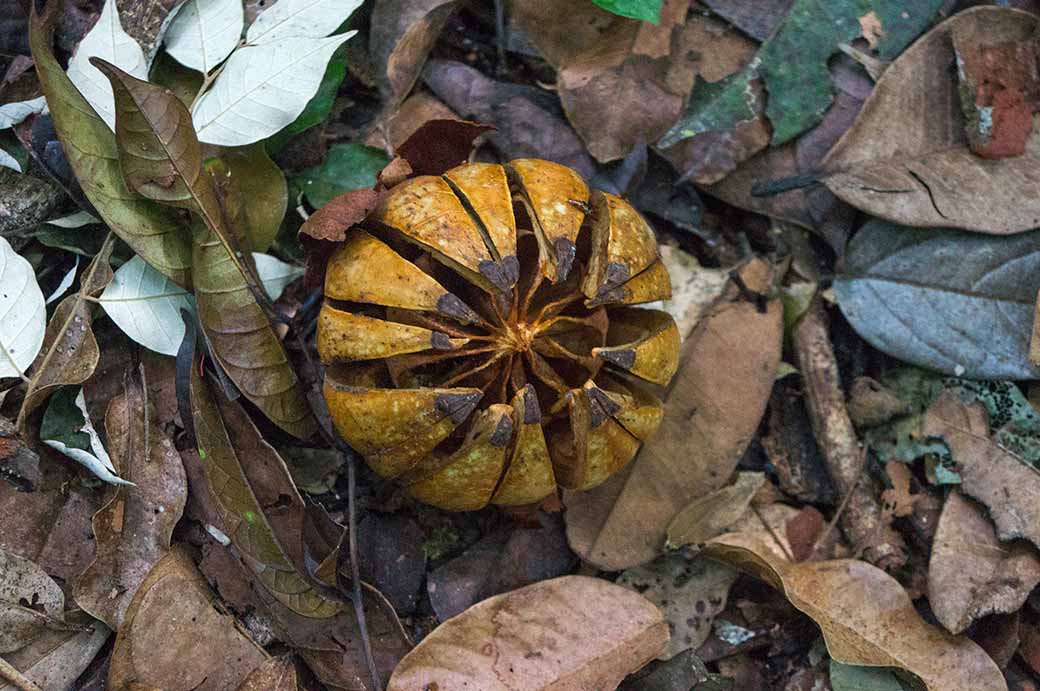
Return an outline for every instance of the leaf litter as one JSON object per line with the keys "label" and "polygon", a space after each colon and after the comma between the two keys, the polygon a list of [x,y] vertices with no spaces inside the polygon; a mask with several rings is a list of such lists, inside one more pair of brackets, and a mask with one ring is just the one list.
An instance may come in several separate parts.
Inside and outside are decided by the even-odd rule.
{"label": "leaf litter", "polygon": [[[1034,407],[1038,343],[1032,190],[1039,92],[1036,3],[702,0],[592,0],[562,10],[555,4],[412,0],[144,3],[91,0],[34,6],[0,30],[0,159],[5,165],[0,342],[6,353],[0,412],[0,688],[327,689],[521,689],[1028,688],[1040,682],[1038,492],[1040,416]],[[524,450],[543,451],[556,475],[536,495],[475,511],[447,511],[424,504],[471,459],[496,459],[506,452],[519,474]],[[335,431],[414,435],[396,419],[452,421],[404,478],[381,480]],[[387,206],[440,182],[456,206],[438,235]],[[380,407],[377,392],[429,392],[439,379],[477,401],[458,409],[435,399],[415,419]],[[354,317],[371,349],[334,363],[323,319],[331,308]],[[369,397],[347,425],[321,392],[325,376]],[[430,333],[420,353],[378,353],[377,321],[398,334]],[[544,335],[490,333],[533,305],[551,318]],[[487,362],[499,338],[529,348],[530,366]],[[572,481],[621,448],[617,471],[596,488]],[[503,272],[513,256],[536,257],[537,281]],[[368,251],[336,289],[342,246]],[[479,498],[451,496],[454,508],[481,506],[505,487],[487,485]],[[445,351],[471,353],[477,367],[446,372]],[[612,299],[660,310],[642,322]]]}

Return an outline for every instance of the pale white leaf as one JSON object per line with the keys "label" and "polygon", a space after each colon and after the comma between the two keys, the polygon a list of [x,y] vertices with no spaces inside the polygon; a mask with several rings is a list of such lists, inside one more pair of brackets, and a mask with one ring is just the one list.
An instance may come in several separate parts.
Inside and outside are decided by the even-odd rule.
{"label": "pale white leaf", "polygon": [[288,285],[304,274],[304,268],[286,263],[271,255],[260,253],[253,253],[258,275],[265,290],[272,300],[277,300]]}
{"label": "pale white leaf", "polygon": [[363,0],[280,0],[259,15],[247,31],[247,42],[253,45],[284,38],[301,36],[315,38],[325,37],[337,29],[344,22],[363,4]]}
{"label": "pale white leaf", "polygon": [[82,426],[72,431],[88,434],[91,451],[69,446],[63,441],[56,439],[42,439],[45,444],[83,465],[101,480],[113,484],[134,484],[117,476],[112,461],[99,436],[90,418],[82,388],[80,388],[75,399],[75,404],[82,416]]}
{"label": "pale white leaf", "polygon": [[244,24],[244,14],[241,0],[189,0],[180,9],[168,28],[164,39],[167,53],[183,65],[207,74],[227,58],[239,43]]}
{"label": "pale white leaf", "polygon": [[0,377],[20,377],[32,363],[42,347],[46,322],[46,313],[44,297],[36,279],[32,265],[15,251],[4,237],[0,237],[0,350],[3,354],[0,358]]}
{"label": "pale white leaf", "polygon": [[46,221],[46,224],[68,229],[71,228],[77,228],[92,224],[101,224],[102,221],[86,211],[81,210],[68,215]]}
{"label": "pale white leaf", "polygon": [[139,256],[135,256],[116,271],[112,280],[99,297],[99,302],[106,313],[127,336],[144,347],[165,355],[176,355],[184,336],[185,330],[180,312],[182,308],[193,312],[194,308],[188,293],[154,269]]}
{"label": "pale white leaf", "polygon": [[45,303],[49,304],[55,301],[65,293],[73,283],[80,261],[80,257],[76,254],[74,266],[66,273],[57,287],[46,299]]}
{"label": "pale white leaf", "polygon": [[119,18],[115,0],[106,0],[96,24],[84,37],[69,63],[68,74],[70,79],[102,119],[114,130],[115,118],[114,98],[110,82],[102,73],[89,62],[90,57],[100,57],[139,79],[147,79],[147,64],[142,50],[137,42],[123,30]]}
{"label": "pale white leaf", "polygon": [[323,39],[301,38],[287,38],[259,45],[240,48],[231,55],[211,89],[200,98],[193,112],[193,118],[200,142],[229,146],[245,145],[267,138],[294,121],[317,91],[329,60],[337,48],[357,32],[349,32]]}
{"label": "pale white leaf", "polygon": [[23,172],[20,164],[16,158],[3,149],[0,149],[0,167],[4,167],[12,169],[19,173]]}
{"label": "pale white leaf", "polygon": [[6,129],[20,123],[31,115],[42,113],[46,108],[46,98],[42,96],[35,99],[25,101],[15,102],[0,105],[0,129]]}

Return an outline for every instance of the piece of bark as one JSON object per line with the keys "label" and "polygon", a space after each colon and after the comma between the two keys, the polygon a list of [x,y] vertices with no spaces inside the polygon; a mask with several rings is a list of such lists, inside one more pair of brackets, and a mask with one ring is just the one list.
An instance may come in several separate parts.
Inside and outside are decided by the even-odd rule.
{"label": "piece of bark", "polygon": [[835,354],[829,338],[827,318],[818,297],[793,330],[792,337],[797,358],[797,366],[803,377],[806,396],[805,401],[817,440],[832,479],[844,499],[845,507],[840,516],[839,523],[845,535],[865,560],[886,570],[898,567],[906,562],[907,552],[902,536],[885,521],[875,484],[870,476],[865,476],[864,451],[860,445],[847,411]]}

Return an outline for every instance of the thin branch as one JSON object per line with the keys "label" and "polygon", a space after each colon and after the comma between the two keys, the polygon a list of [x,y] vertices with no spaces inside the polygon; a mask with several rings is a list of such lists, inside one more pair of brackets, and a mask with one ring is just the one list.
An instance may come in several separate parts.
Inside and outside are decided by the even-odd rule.
{"label": "thin branch", "polygon": [[26,677],[3,658],[0,656],[0,676],[21,691],[43,691],[43,689]]}

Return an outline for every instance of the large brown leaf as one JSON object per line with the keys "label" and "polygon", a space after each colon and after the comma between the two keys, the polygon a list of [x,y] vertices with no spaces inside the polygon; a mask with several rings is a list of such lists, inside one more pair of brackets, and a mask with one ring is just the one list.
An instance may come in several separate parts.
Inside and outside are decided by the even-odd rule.
{"label": "large brown leaf", "polygon": [[[302,534],[302,524],[293,544],[284,545],[276,534],[244,468],[246,463],[266,467],[266,471],[284,473],[283,488],[289,502],[302,504],[283,461],[272,447],[266,443],[237,403],[218,404],[206,383],[193,368],[190,389],[192,412],[199,455],[204,464],[206,480],[217,506],[225,531],[248,567],[256,573],[258,579],[277,600],[293,611],[306,617],[323,618],[334,616],[342,609],[342,603],[324,598],[298,570],[287,549],[298,549]],[[277,505],[285,501],[277,494],[270,498],[270,505]],[[232,437],[229,433],[232,428],[238,433]]]}
{"label": "large brown leaf", "polygon": [[[693,500],[725,485],[759,424],[779,366],[782,335],[782,310],[779,300],[769,300],[763,312],[731,285],[725,296],[701,318],[683,345],[679,370],[667,394],[663,422],[630,466],[590,492],[566,493],[568,539],[573,549],[585,560],[606,570],[621,570],[652,560],[663,548],[668,526],[675,516]],[[763,262],[755,261],[742,270],[743,281],[751,290],[766,291],[770,283],[770,271]]]}
{"label": "large brown leaf", "polygon": [[971,689],[975,691],[1006,691],[1007,687],[999,668],[981,648],[969,639],[951,635],[925,622],[916,611],[910,598],[897,580],[867,562],[850,559],[816,562],[790,563],[756,537],[741,533],[730,533],[709,541],[707,554],[760,578],[784,593],[790,603],[820,625],[830,656],[841,663],[864,666],[901,668],[922,680],[929,691],[949,691],[953,689]]}
{"label": "large brown leaf", "polygon": [[46,329],[43,346],[33,365],[24,400],[20,409],[17,424],[20,431],[26,435],[29,416],[60,386],[81,384],[92,375],[99,361],[100,353],[92,326],[93,305],[88,300],[100,294],[114,275],[109,264],[114,238],[110,233],[103,246],[82,275],[78,292],[63,299],[55,310]]}
{"label": "large brown leaf", "polygon": [[65,154],[85,194],[107,225],[137,253],[157,270],[184,286],[190,285],[190,240],[175,212],[134,194],[127,184],[120,169],[118,150],[115,136],[71,82],[51,51],[51,38],[53,23],[63,3],[50,1],[42,18],[33,10],[30,25],[29,38],[38,77],[46,97],[55,128],[62,143]]}
{"label": "large brown leaf", "polygon": [[390,680],[386,691],[415,691],[419,689],[479,689],[483,691],[583,691],[589,689],[614,689],[626,675],[636,670],[661,653],[668,640],[668,628],[657,608],[638,594],[604,580],[580,576],[568,576],[544,581],[480,602],[437,628],[401,661]]}
{"label": "large brown leaf", "polygon": [[1004,544],[999,541],[993,526],[980,507],[955,490],[947,496],[933,542],[928,571],[928,596],[930,605],[938,620],[952,633],[961,633],[976,619],[987,614],[1016,612],[1022,605],[1032,589],[1040,580],[1040,558],[1027,543],[1020,541]]}
{"label": "large brown leaf", "polygon": [[1040,225],[1040,198],[1035,193],[1040,157],[1040,139],[1034,131],[1023,155],[1000,160],[986,160],[970,152],[960,107],[952,34],[956,32],[984,37],[987,42],[1028,40],[1038,24],[1037,16],[1011,8],[980,7],[961,12],[934,28],[887,68],[854,124],[824,160],[826,186],[840,198],[870,214],[911,226],[950,227],[1000,234],[1020,232]]}
{"label": "large brown leaf", "polygon": [[114,629],[120,628],[126,610],[137,588],[154,565],[168,552],[174,527],[181,516],[187,497],[187,483],[180,457],[171,440],[156,422],[154,406],[145,400],[138,385],[132,384],[109,404],[105,418],[110,454],[121,477],[133,482],[133,486],[112,486],[110,499],[92,520],[97,546],[97,558],[76,581],[74,591],[77,604]]}
{"label": "large brown leaf", "polygon": [[115,642],[110,664],[108,689],[162,689],[166,691],[234,691],[255,668],[269,657],[250,637],[238,629],[234,619],[217,608],[205,582],[189,556],[179,549],[174,549],[154,566],[135,593]]}
{"label": "large brown leaf", "polygon": [[111,80],[116,102],[120,165],[130,187],[150,199],[179,208],[187,208],[203,220],[195,226],[192,262],[200,320],[215,357],[241,392],[283,430],[302,438],[309,437],[317,428],[301,385],[266,314],[256,299],[258,282],[240,247],[246,238],[235,238],[226,224],[214,182],[202,164],[202,152],[187,108],[172,92],[129,75],[96,57],[92,63]]}
{"label": "large brown leaf", "polygon": [[432,47],[445,23],[457,4],[454,0],[376,0],[372,7],[369,49],[373,64],[377,71],[377,81],[384,96],[394,105],[400,102],[412,88]]}

